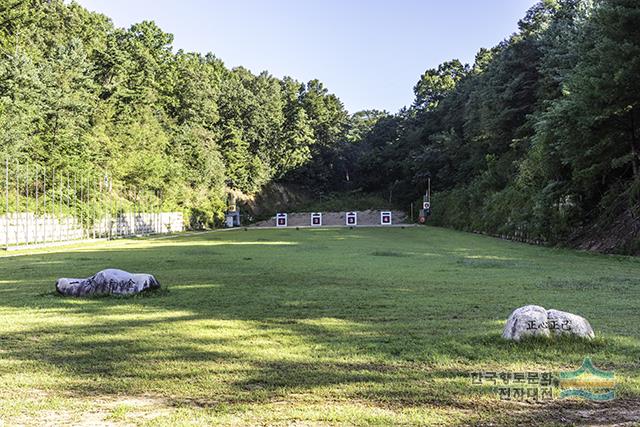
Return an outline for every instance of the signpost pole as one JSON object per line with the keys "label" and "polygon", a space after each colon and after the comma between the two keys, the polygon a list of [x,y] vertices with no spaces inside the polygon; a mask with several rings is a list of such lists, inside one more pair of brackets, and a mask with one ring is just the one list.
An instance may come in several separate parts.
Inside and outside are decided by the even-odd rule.
{"label": "signpost pole", "polygon": [[9,244],[9,187],[8,156],[5,160],[5,195],[6,201],[5,224],[5,245],[8,250]]}

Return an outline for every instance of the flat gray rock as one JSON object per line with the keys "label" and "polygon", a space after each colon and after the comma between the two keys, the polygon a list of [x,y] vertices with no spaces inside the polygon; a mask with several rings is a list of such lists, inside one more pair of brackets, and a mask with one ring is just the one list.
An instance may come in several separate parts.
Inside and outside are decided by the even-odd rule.
{"label": "flat gray rock", "polygon": [[56,281],[56,290],[63,295],[81,297],[81,296],[102,295],[130,295],[139,293],[148,290],[160,288],[160,284],[153,275],[147,274],[134,274],[118,269],[105,269],[88,278],[61,278]]}
{"label": "flat gray rock", "polygon": [[564,335],[571,335],[591,339],[595,336],[592,328],[588,321],[582,317],[574,314],[553,309],[549,310],[537,305],[528,305],[519,308],[513,311],[508,318],[502,336],[505,339],[518,341],[525,337],[534,336],[543,336],[548,337]]}

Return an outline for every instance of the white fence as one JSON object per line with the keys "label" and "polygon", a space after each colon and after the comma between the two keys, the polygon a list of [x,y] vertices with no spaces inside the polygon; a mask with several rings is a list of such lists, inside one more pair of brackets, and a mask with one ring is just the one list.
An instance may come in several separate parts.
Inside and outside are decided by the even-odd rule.
{"label": "white fence", "polygon": [[184,227],[183,215],[179,212],[163,212],[163,193],[161,189],[141,188],[113,180],[108,172],[95,165],[85,165],[83,170],[66,167],[57,169],[39,164],[31,159],[11,160],[7,158],[4,162],[4,173],[0,175],[0,246],[7,249],[24,245],[43,245],[75,241],[82,239],[111,238],[182,231]]}
{"label": "white fence", "polygon": [[0,245],[7,247],[15,245],[43,244],[95,238],[113,238],[160,233],[180,232],[184,230],[183,214],[179,212],[154,212],[150,213],[132,212],[125,212],[115,216],[105,216],[97,220],[90,226],[84,225],[74,216],[37,215],[31,212],[20,212],[0,215]]}

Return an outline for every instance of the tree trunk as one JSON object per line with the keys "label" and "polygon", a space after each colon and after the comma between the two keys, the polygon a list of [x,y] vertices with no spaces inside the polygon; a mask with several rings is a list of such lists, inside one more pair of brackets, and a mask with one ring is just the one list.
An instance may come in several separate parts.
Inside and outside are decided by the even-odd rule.
{"label": "tree trunk", "polygon": [[638,138],[636,130],[636,123],[635,114],[636,110],[634,107],[631,112],[631,147],[632,161],[633,175],[636,179],[640,177],[640,150]]}

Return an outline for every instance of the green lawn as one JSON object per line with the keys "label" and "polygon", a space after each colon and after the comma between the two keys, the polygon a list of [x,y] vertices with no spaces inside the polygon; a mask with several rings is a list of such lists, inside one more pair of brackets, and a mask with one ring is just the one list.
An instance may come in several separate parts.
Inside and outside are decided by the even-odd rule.
{"label": "green lawn", "polygon": [[[640,417],[640,259],[530,246],[442,229],[408,227],[387,229],[239,230],[157,239],[123,240],[81,247],[53,249],[19,256],[9,253],[0,259],[0,425],[48,423],[196,425],[369,424],[507,424],[598,420],[607,423]],[[491,387],[473,385],[468,375],[475,371],[553,371],[575,369],[590,355],[597,367],[617,372],[617,400],[599,404],[562,400],[543,403],[502,402]],[[589,318],[598,338],[591,342],[571,340],[508,343],[500,338],[504,321],[512,309],[529,303],[573,312]],[[144,297],[78,299],[58,297],[51,292],[59,276],[87,276],[106,267],[153,273],[168,290]]]}

